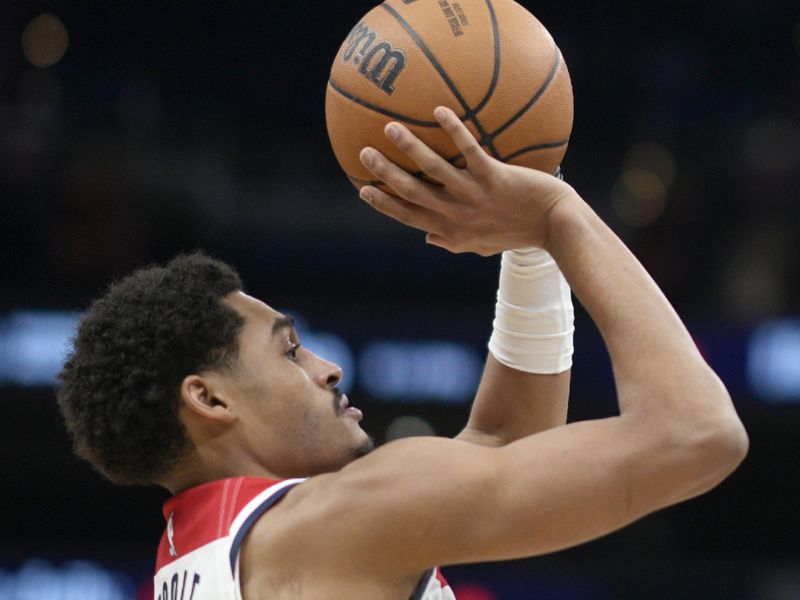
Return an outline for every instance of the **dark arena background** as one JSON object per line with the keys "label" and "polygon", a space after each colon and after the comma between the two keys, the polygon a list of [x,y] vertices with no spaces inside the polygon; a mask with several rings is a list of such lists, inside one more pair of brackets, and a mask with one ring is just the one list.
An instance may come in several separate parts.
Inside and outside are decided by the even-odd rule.
{"label": "dark arena background", "polygon": [[[269,2],[4,0],[0,6],[0,258],[0,599],[105,600],[152,598],[150,580],[165,491],[114,487],[73,456],[54,401],[53,380],[79,313],[116,275],[200,247],[238,266],[250,291],[298,317],[306,345],[343,365],[347,392],[379,442],[410,434],[452,435],[464,423],[490,332],[499,260],[449,255],[363,205],[333,158],[325,131],[324,98],[328,70],[339,45],[371,2]],[[704,354],[726,382],[751,436],[751,452],[739,470],[711,494],[651,516],[611,536],[556,555],[515,562],[445,569],[460,600],[718,599],[723,600],[784,600],[800,598],[800,193],[800,5],[794,0],[728,0],[640,2],[523,2],[553,33],[571,70],[576,100],[575,129],[563,168],[565,175],[637,254],[684,317]],[[578,311],[570,419],[611,415],[615,408],[610,368],[600,338],[584,312]]]}

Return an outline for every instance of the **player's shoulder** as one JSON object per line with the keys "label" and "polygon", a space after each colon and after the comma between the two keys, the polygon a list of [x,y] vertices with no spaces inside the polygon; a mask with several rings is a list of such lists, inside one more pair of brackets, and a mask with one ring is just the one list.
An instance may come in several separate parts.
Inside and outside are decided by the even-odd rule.
{"label": "player's shoulder", "polygon": [[[409,596],[420,584],[420,575],[435,565],[418,566],[415,561],[403,561],[412,553],[400,551],[397,542],[402,537],[392,533],[394,510],[385,502],[381,520],[374,519],[376,501],[364,486],[365,480],[360,481],[364,457],[341,471],[312,477],[293,486],[278,503],[261,515],[251,528],[241,547],[239,567],[239,580],[245,599],[251,594],[266,594],[275,599],[305,597],[395,597],[399,591]],[[374,485],[381,485],[381,481],[371,480]]]}
{"label": "player's shoulder", "polygon": [[323,515],[328,512],[341,513],[343,508],[357,502],[362,510],[367,509],[370,502],[380,502],[382,491],[389,490],[393,493],[399,490],[415,488],[417,483],[436,482],[445,485],[451,480],[468,478],[477,472],[489,470],[495,458],[495,449],[449,438],[428,436],[401,439],[380,446],[369,454],[350,463],[338,471],[309,478],[287,495],[287,505],[306,518],[315,512]]}
{"label": "player's shoulder", "polygon": [[[400,440],[384,445],[336,472],[312,477],[291,489],[280,503],[263,515],[253,527],[244,552],[257,548],[254,555],[265,561],[267,556],[296,564],[311,561],[320,566],[323,562],[334,571],[351,567],[355,558],[378,564],[392,562],[382,568],[397,569],[398,574],[418,574],[419,569],[436,566],[417,563],[411,559],[406,566],[396,553],[425,543],[424,532],[431,529],[427,521],[454,510],[459,493],[479,492],[485,479],[479,475],[489,469],[486,455],[494,450],[447,438],[422,437]],[[295,555],[285,553],[289,547]]]}

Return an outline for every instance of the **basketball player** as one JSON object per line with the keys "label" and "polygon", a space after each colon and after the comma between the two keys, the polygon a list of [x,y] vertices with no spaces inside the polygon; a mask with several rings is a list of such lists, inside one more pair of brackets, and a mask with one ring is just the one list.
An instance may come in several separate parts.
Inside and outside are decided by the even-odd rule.
{"label": "basketball player", "polygon": [[[466,169],[452,167],[396,122],[387,126],[386,135],[438,185],[429,184],[404,171],[370,147],[361,152],[365,166],[400,195],[391,197],[375,186],[364,186],[360,195],[375,209],[405,224],[428,232],[427,242],[454,252],[503,253],[496,317],[485,370],[466,428],[454,439],[414,438],[393,442],[375,450],[359,423],[363,415],[337,389],[342,370],[302,347],[290,317],[245,294],[235,273],[228,266],[200,255],[180,257],[169,264],[140,271],[119,282],[86,314],[60,378],[59,402],[79,453],[114,482],[161,485],[174,494],[163,507],[166,526],[158,553],[155,597],[160,600],[408,599],[445,600],[454,598],[436,566],[533,556],[576,545],[622,527],[651,512],[698,495],[717,485],[743,460],[749,441],[723,385],[703,360],[678,316],[636,259],[566,183],[543,173],[499,163],[485,154],[453,112],[440,108],[434,115],[467,160]],[[567,282],[601,329],[613,363],[620,415],[565,425],[572,346],[572,309]]]}

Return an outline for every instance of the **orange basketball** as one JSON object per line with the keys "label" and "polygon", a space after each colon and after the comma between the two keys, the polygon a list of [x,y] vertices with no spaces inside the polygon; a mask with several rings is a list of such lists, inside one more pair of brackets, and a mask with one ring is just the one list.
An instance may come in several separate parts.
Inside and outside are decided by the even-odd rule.
{"label": "orange basketball", "polygon": [[332,67],[326,95],[327,128],[336,158],[356,188],[374,180],[358,159],[361,148],[372,145],[411,173],[419,169],[384,137],[383,128],[391,120],[402,122],[418,137],[457,166],[464,161],[432,115],[435,106],[444,105],[454,110],[489,154],[503,161],[555,173],[566,151],[573,122],[573,95],[567,66],[551,35],[531,13],[512,0],[387,0],[367,13],[351,31],[337,54]]}

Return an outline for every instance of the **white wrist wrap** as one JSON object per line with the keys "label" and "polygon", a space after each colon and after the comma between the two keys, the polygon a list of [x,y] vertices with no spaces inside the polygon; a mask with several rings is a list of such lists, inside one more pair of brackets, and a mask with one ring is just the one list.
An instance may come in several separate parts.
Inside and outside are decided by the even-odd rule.
{"label": "white wrist wrap", "polygon": [[544,250],[532,248],[506,251],[502,255],[499,286],[493,332],[488,345],[491,352],[498,361],[514,369],[531,373],[554,374],[566,371],[572,367],[574,321],[574,313],[569,286],[552,257]]}

